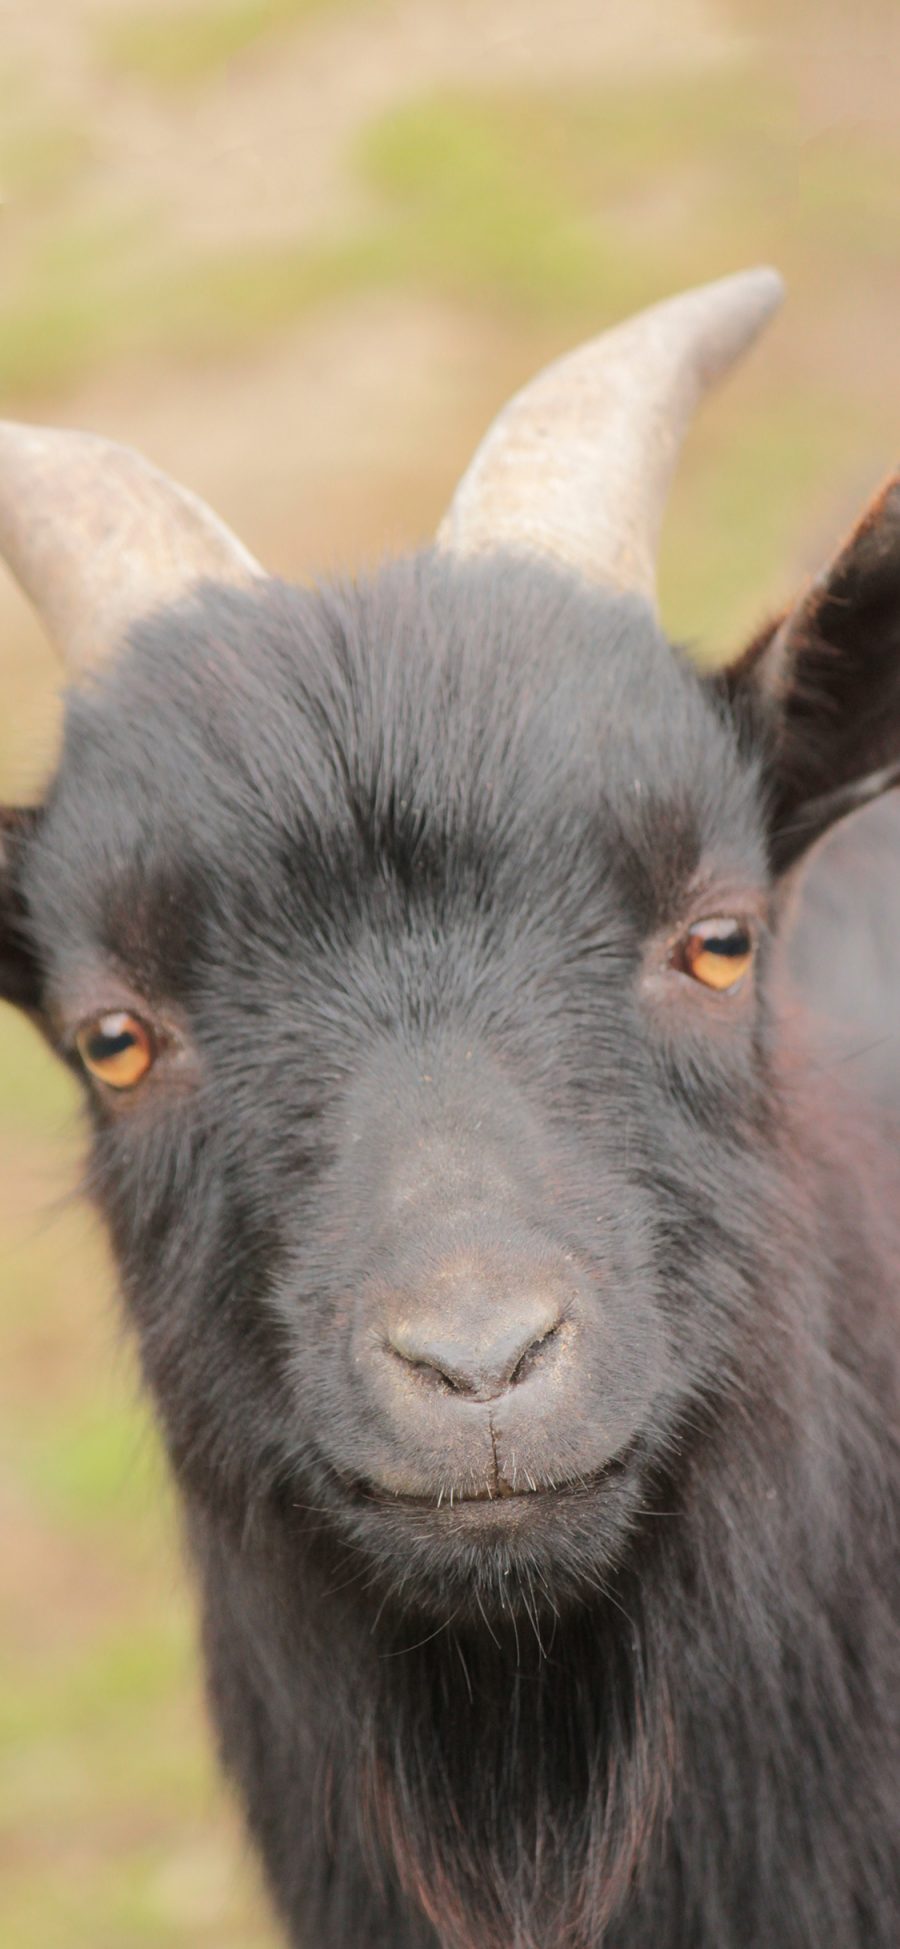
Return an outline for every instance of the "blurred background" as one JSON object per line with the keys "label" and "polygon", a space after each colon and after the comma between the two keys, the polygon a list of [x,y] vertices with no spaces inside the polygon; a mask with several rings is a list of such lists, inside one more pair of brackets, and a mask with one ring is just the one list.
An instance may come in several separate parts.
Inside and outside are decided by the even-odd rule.
{"label": "blurred background", "polygon": [[[787,274],[791,301],[764,348],[705,414],[693,435],[666,531],[662,583],[666,622],[708,658],[731,648],[820,558],[893,462],[900,442],[900,6],[890,0],[283,0],[3,0],[0,16],[0,414],[84,425],[132,443],[209,499],[269,566],[292,577],[368,560],[429,535],[487,419],[539,363],[628,310],[690,283],[768,259]],[[34,1035],[0,1011],[0,1940],[7,1949],[274,1949],[275,1935],[208,1747],[175,1516],[114,1304],[112,1276],[95,1223],[76,1200],[81,1136],[73,1093]],[[4,578],[0,590],[0,801],[35,797],[52,765],[58,729],[57,671],[23,603]]]}

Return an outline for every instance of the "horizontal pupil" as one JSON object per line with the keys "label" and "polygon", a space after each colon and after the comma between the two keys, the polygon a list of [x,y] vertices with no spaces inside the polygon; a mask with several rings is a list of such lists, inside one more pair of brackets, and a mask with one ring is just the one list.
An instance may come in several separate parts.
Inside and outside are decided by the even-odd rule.
{"label": "horizontal pupil", "polygon": [[126,1030],[114,1036],[98,1033],[92,1036],[87,1045],[88,1060],[98,1063],[108,1062],[135,1046],[136,1038],[133,1033]]}
{"label": "horizontal pupil", "polygon": [[726,957],[741,958],[749,954],[750,946],[748,937],[744,933],[736,932],[734,934],[705,937],[701,937],[701,950]]}

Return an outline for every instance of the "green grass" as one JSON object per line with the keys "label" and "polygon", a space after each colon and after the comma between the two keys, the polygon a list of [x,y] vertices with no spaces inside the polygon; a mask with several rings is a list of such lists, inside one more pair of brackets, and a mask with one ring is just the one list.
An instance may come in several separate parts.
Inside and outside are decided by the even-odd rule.
{"label": "green grass", "polygon": [[159,222],[155,211],[144,209],[122,216],[66,217],[37,233],[25,271],[7,293],[0,315],[0,388],[23,399],[39,391],[62,390],[102,364],[145,347],[152,327],[152,295],[158,274],[161,247]]}
{"label": "green grass", "polygon": [[38,394],[69,389],[97,370],[122,362],[169,355],[187,362],[211,356],[233,356],[324,306],[370,289],[395,286],[404,269],[389,238],[380,235],[291,247],[248,247],[206,256],[195,263],[176,256],[167,248],[157,213],[147,210],[125,223],[70,226],[34,251],[28,283],[0,309],[0,385],[6,395],[25,401]]}
{"label": "green grass", "polygon": [[130,1528],[140,1528],[143,1549],[150,1527],[156,1535],[160,1525],[169,1521],[171,1512],[160,1514],[169,1489],[147,1413],[129,1404],[121,1378],[115,1386],[110,1372],[108,1398],[90,1398],[77,1412],[68,1411],[60,1421],[55,1402],[48,1413],[32,1409],[26,1429],[14,1413],[10,1417],[10,1437],[15,1436],[23,1481],[43,1517],[66,1525],[70,1533],[118,1528],[126,1537]]}
{"label": "green grass", "polygon": [[99,41],[100,59],[111,74],[138,79],[163,93],[191,89],[215,79],[233,62],[277,30],[313,20],[360,0],[218,0],[218,4],[130,11],[122,17],[110,16],[100,24]]}
{"label": "green grass", "polygon": [[25,198],[32,204],[57,197],[71,186],[92,155],[92,145],[86,132],[70,124],[51,122],[41,118],[16,126],[0,96],[3,123],[0,127],[0,196],[7,202]]}
{"label": "green grass", "polygon": [[[418,291],[503,315],[512,333],[555,331],[561,343],[672,288],[761,257],[776,257],[801,284],[828,277],[838,241],[858,276],[868,261],[886,260],[892,246],[894,157],[868,133],[825,133],[796,156],[792,135],[797,113],[787,87],[750,68],[667,84],[636,82],[620,87],[443,94],[412,102],[383,116],[360,136],[352,163],[370,201],[367,219],[320,239],[274,246],[248,244],[191,258],[169,242],[165,209],[143,208],[113,221],[61,221],[37,238],[26,276],[11,286],[0,315],[0,386],[13,398],[68,388],[95,369],[160,355],[187,360],[237,354],[323,308],[375,290]],[[229,10],[202,18],[225,32]],[[259,0],[254,21],[270,10]]]}
{"label": "green grass", "polygon": [[498,295],[526,313],[540,310],[577,320],[600,295],[607,310],[758,256],[834,264],[835,235],[821,220],[830,211],[853,252],[886,251],[893,237],[895,152],[864,131],[827,132],[796,155],[796,104],[785,81],[773,87],[771,76],[751,66],[665,84],[639,81],[614,87],[437,96],[396,109],[366,133],[359,146],[359,169],[381,196],[406,253],[407,275],[483,298]]}
{"label": "green grass", "polygon": [[77,1093],[73,1082],[35,1031],[9,1009],[0,1007],[0,1133],[15,1131],[20,1139],[69,1131],[77,1110]]}
{"label": "green grass", "polygon": [[[737,649],[762,620],[760,591],[768,586],[772,561],[787,559],[803,528],[827,512],[827,497],[876,434],[872,416],[862,405],[852,417],[834,413],[829,397],[811,384],[770,402],[747,421],[732,422],[715,441],[700,442],[699,457],[679,485],[664,533],[660,562],[660,580],[667,625],[675,636],[690,643],[701,662],[718,660]],[[792,590],[787,582],[781,592],[787,600]]]}
{"label": "green grass", "polygon": [[[9,1770],[24,1778],[21,1762],[25,1737],[56,1740],[91,1734],[100,1740],[116,1734],[123,1711],[136,1707],[146,1724],[166,1702],[185,1676],[194,1651],[194,1629],[184,1596],[173,1602],[165,1618],[154,1620],[152,1627],[136,1625],[133,1620],[111,1632],[103,1630],[86,1645],[58,1653],[52,1662],[46,1661],[0,1702],[0,1804],[10,1804]],[[195,1782],[195,1754],[190,1755],[190,1784]],[[137,1766],[145,1764],[137,1751],[132,1755]]]}
{"label": "green grass", "polygon": [[128,1948],[131,1944],[244,1949],[273,1940],[261,1923],[252,1878],[240,1872],[241,1859],[225,1818],[224,1796],[214,1779],[197,1693],[195,1631],[189,1604],[172,1593],[164,1605],[157,1606],[120,1623],[26,1667],[20,1659],[16,1685],[0,1695],[0,1845],[5,1867],[0,1905],[4,1943],[18,1949]]}
{"label": "green grass", "polygon": [[383,118],[361,141],[357,157],[362,175],[381,196],[398,263],[409,282],[511,308],[530,317],[579,315],[605,297],[628,304],[652,274],[650,256],[639,248],[622,248],[593,211],[582,181],[578,195],[570,194],[560,172],[558,146],[563,126],[552,98],[449,96],[413,103]]}

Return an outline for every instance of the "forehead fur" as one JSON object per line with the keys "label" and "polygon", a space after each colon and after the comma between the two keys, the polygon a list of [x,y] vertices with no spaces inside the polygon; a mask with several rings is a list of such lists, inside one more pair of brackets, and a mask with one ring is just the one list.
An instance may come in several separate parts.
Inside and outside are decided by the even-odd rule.
{"label": "forehead fur", "polygon": [[111,899],[124,914],[158,895],[173,924],[180,901],[236,887],[276,900],[282,879],[302,894],[311,926],[323,904],[390,875],[447,900],[490,882],[490,899],[553,879],[577,901],[590,901],[601,884],[647,924],[661,917],[705,861],[721,876],[757,876],[763,871],[754,774],[711,691],[661,636],[642,603],[586,589],[566,575],[509,558],[457,565],[430,554],[392,565],[371,582],[310,593],[271,582],[258,595],[210,590],[142,626],[120,663],[70,706],[64,758],[49,813],[45,867],[52,880],[76,878],[83,903],[109,918]]}

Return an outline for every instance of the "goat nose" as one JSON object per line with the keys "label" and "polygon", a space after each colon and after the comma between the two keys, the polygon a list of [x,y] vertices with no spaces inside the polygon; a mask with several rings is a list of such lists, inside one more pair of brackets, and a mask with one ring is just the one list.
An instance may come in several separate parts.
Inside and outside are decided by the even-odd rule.
{"label": "goat nose", "polygon": [[562,1317],[558,1304],[548,1296],[538,1293],[521,1298],[514,1310],[504,1308],[500,1318],[486,1300],[483,1317],[477,1323],[467,1322],[464,1330],[451,1318],[425,1314],[393,1321],[388,1332],[390,1347],[408,1366],[421,1371],[422,1377],[441,1383],[455,1393],[481,1401],[492,1400],[526,1378],[557,1336]]}

